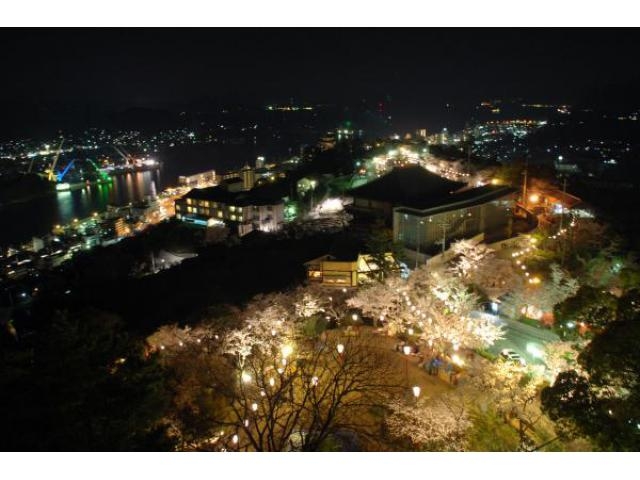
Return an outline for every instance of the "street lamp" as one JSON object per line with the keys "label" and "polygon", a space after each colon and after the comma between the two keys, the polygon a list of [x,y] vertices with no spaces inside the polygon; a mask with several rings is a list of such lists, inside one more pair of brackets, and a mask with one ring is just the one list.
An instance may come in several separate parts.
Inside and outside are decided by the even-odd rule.
{"label": "street lamp", "polygon": [[413,396],[415,397],[416,403],[421,393],[421,388],[417,385],[412,387]]}
{"label": "street lamp", "polygon": [[419,268],[418,267],[420,251],[420,247],[421,233],[422,229],[419,225],[424,225],[424,221],[422,220],[418,221],[416,217],[416,227],[417,247],[415,265],[415,269]]}
{"label": "street lamp", "polygon": [[345,348],[343,344],[339,344],[335,347],[337,348],[337,352],[341,355],[343,354]]}

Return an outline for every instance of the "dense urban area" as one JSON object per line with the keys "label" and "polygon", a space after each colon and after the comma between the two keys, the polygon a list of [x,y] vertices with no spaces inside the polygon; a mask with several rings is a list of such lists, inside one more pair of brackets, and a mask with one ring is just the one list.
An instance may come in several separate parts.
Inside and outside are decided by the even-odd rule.
{"label": "dense urban area", "polygon": [[[38,218],[36,203],[46,197],[58,205],[71,195],[98,195],[107,199],[84,217],[51,216],[52,222],[3,241],[0,250],[0,403],[3,450],[348,451],[631,451],[640,449],[640,269],[636,254],[639,244],[634,198],[637,194],[638,111],[493,99],[474,104],[464,125],[396,132],[388,103],[374,102],[350,109],[290,101],[253,108],[225,107],[205,117],[182,111],[173,125],[125,130],[98,127],[0,143],[0,214],[21,208]],[[136,190],[137,181],[171,169],[178,174],[116,201],[111,196],[119,181]],[[249,148],[247,155],[211,162],[204,151],[222,148]],[[195,151],[201,160],[193,167],[179,160]]]}

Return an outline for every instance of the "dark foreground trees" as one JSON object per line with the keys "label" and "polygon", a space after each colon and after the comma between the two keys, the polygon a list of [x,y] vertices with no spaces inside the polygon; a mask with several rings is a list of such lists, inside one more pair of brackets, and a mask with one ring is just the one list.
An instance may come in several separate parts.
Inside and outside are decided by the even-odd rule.
{"label": "dark foreground trees", "polygon": [[[207,341],[204,337],[170,350],[168,346],[163,352],[163,360],[174,373],[175,408],[172,423],[181,450],[276,451],[318,451],[340,442],[340,449],[355,449],[356,440],[378,435],[380,426],[377,417],[390,395],[398,392],[397,377],[387,359],[368,335],[340,337],[329,333],[312,338],[275,336],[260,337],[244,336],[244,331],[235,331],[220,343]],[[351,446],[344,446],[345,438],[350,440]]]}
{"label": "dark foreground trees", "polygon": [[636,320],[611,323],[601,334],[597,335],[579,357],[580,371],[571,371],[560,373],[553,385],[542,391],[542,403],[549,416],[563,425],[565,434],[585,434],[590,436],[604,449],[627,451],[640,451],[640,352],[637,347],[640,340],[640,322]]}
{"label": "dark foreground trees", "polygon": [[120,320],[116,317],[96,310],[87,310],[77,313],[58,313],[50,325],[20,344],[3,343],[0,370],[0,421],[3,431],[0,441],[0,450],[57,451],[103,451],[162,450],[170,448],[161,419],[167,404],[162,370],[153,357],[145,359],[141,344],[124,333]]}

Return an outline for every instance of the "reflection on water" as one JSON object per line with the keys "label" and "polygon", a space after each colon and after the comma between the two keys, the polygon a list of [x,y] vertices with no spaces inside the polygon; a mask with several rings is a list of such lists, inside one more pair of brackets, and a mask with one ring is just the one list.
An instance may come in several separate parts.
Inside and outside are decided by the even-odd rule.
{"label": "reflection on water", "polygon": [[14,244],[28,240],[35,235],[42,235],[50,232],[53,225],[67,223],[76,218],[83,218],[89,216],[94,212],[105,211],[108,205],[123,205],[128,203],[142,200],[147,196],[163,188],[161,181],[161,172],[157,170],[114,176],[112,184],[100,184],[88,186],[83,189],[56,193],[48,196],[21,203],[10,205],[0,209],[0,245]]}
{"label": "reflection on water", "polygon": [[[239,168],[246,163],[253,164],[257,155],[264,155],[274,160],[277,150],[270,140],[267,146],[258,146],[253,144],[241,145],[212,145],[202,144],[181,148],[177,148],[162,152],[159,156],[163,163],[162,170],[127,174],[114,177],[112,184],[94,185],[81,190],[61,192],[21,203],[0,207],[0,246],[15,245],[30,240],[32,236],[39,236],[50,232],[55,224],[67,223],[76,218],[81,218],[105,210],[108,204],[120,205],[139,200],[153,193],[154,189],[158,192],[169,186],[175,185],[179,175],[188,175],[212,169],[223,171]],[[281,150],[289,155],[291,149],[283,146]]]}
{"label": "reflection on water", "polygon": [[56,200],[59,223],[66,223],[75,219],[90,216],[93,212],[105,210],[108,205],[121,205],[142,200],[154,192],[155,186],[159,181],[159,172],[147,171],[127,174],[113,177],[113,183],[92,185],[80,190],[64,192],[58,192]]}

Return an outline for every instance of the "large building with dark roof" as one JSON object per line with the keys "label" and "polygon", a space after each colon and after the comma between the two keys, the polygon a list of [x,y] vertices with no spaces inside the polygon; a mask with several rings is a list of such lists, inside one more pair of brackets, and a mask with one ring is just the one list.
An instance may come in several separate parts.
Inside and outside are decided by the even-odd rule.
{"label": "large building with dark roof", "polygon": [[206,226],[225,225],[235,231],[241,236],[255,230],[270,232],[280,230],[284,221],[284,193],[279,185],[269,185],[248,190],[233,190],[221,185],[200,189],[194,188],[175,202],[176,216],[179,220],[189,223]]}
{"label": "large building with dark roof", "polygon": [[430,251],[436,244],[448,246],[452,240],[472,237],[482,233],[486,240],[506,238],[510,236],[517,189],[505,186],[486,185],[456,192],[432,202],[413,202],[393,209],[393,224],[394,238],[413,250]]}
{"label": "large building with dark roof", "polygon": [[432,249],[444,239],[447,246],[453,239],[468,238],[483,232],[486,238],[499,238],[509,236],[515,203],[515,189],[510,187],[489,185],[469,189],[464,183],[452,181],[430,172],[419,166],[409,166],[395,169],[383,176],[358,188],[352,189],[349,193],[353,198],[353,203],[350,208],[357,220],[370,222],[376,219],[382,220],[389,226],[393,226],[394,238],[408,248],[424,252]]}
{"label": "large building with dark roof", "polygon": [[356,218],[367,220],[380,219],[390,226],[392,221],[393,211],[395,207],[407,205],[428,205],[463,188],[466,184],[446,179],[419,166],[409,166],[395,169],[379,178],[359,187],[350,190],[348,194],[354,198],[350,209]]}

